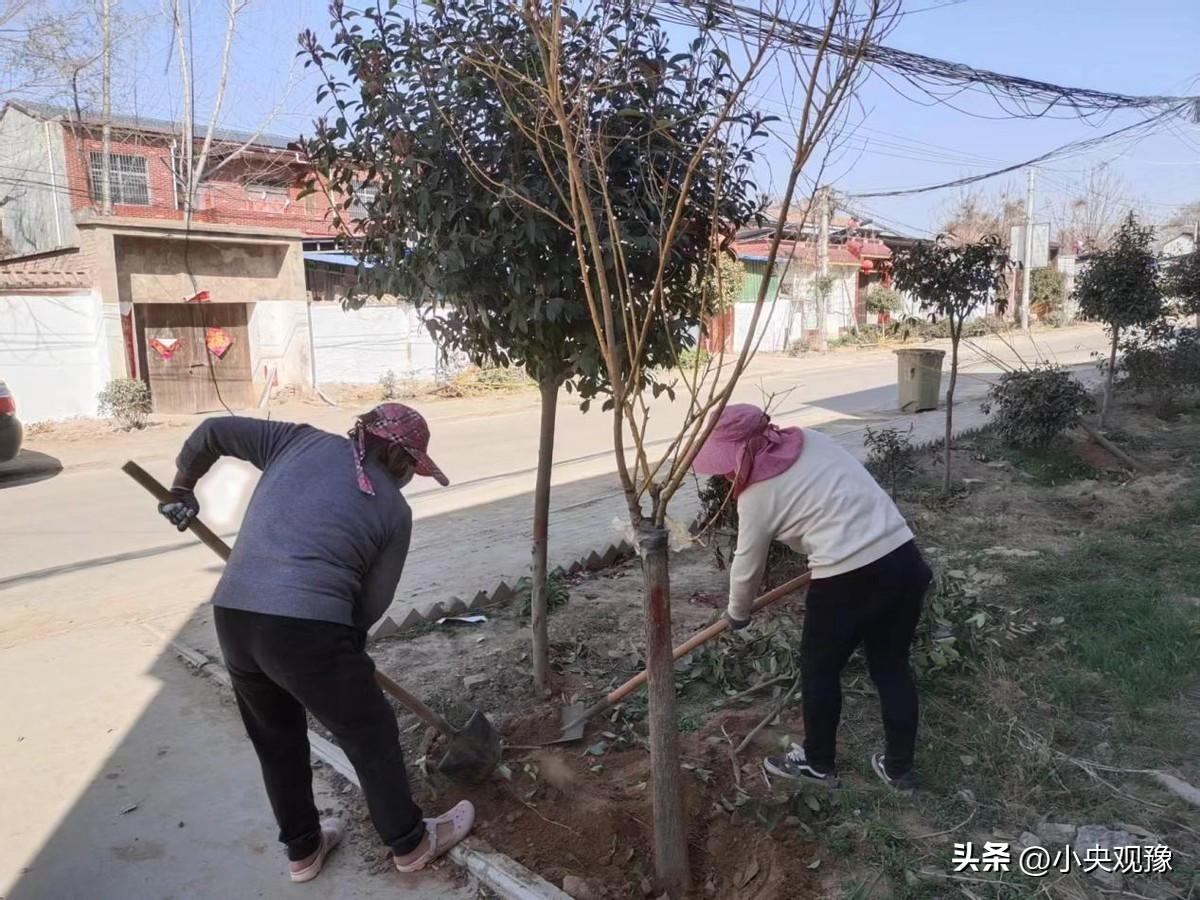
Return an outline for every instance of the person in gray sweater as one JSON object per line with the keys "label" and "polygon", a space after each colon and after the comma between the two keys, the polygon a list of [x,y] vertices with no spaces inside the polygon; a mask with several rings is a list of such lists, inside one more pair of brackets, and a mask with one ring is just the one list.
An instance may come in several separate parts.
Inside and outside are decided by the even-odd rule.
{"label": "person in gray sweater", "polygon": [[332,733],[356,769],[375,826],[401,872],[418,871],[468,834],[474,822],[474,806],[464,800],[440,817],[426,820],[410,795],[395,715],[374,679],[374,664],[365,651],[366,632],[392,602],[409,547],[413,515],[400,490],[417,474],[449,482],[427,453],[430,430],[420,413],[402,404],[384,404],[357,418],[348,439],[304,425],[236,417],[207,419],[184,441],[169,501],[159,511],[182,531],[199,512],[194,486],[223,455],[253,463],[262,473],[214,597],[214,624],[245,727],[261,763],[266,790],[288,854],[290,879],[299,883],[315,878],[343,833],[338,819],[319,819],[312,792],[306,710]]}

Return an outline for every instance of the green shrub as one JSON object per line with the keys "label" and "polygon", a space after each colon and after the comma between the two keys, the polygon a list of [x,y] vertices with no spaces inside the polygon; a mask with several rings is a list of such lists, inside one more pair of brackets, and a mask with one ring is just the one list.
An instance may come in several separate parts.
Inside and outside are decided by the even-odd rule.
{"label": "green shrub", "polygon": [[1030,274],[1030,295],[1031,305],[1040,308],[1041,312],[1039,318],[1046,319],[1056,311],[1061,311],[1065,297],[1065,274],[1055,269],[1048,267],[1040,267],[1032,270]]}
{"label": "green shrub", "polygon": [[380,377],[379,382],[381,393],[381,399],[385,401],[391,401],[399,398],[399,380],[394,371],[390,369]]}
{"label": "green shrub", "polygon": [[1122,385],[1144,393],[1150,397],[1155,414],[1164,419],[1172,418],[1179,413],[1181,396],[1200,390],[1200,331],[1194,328],[1174,326],[1166,322],[1160,322],[1134,334],[1122,343],[1123,355],[1118,364],[1118,370],[1122,375]]}
{"label": "green shrub", "polygon": [[902,298],[900,293],[893,289],[877,285],[867,292],[865,299],[865,307],[868,312],[875,313],[894,313],[902,307]]}
{"label": "green shrub", "polygon": [[875,431],[868,426],[864,440],[864,446],[868,452],[867,467],[888,490],[891,496],[895,499],[899,478],[910,470],[914,449],[911,442],[912,424],[906,431],[885,426]]}
{"label": "green shrub", "polygon": [[[548,614],[566,605],[570,597],[570,583],[566,574],[560,567],[548,572],[546,583],[546,604]],[[520,614],[528,618],[531,614],[532,594],[532,581],[527,575],[518,580],[515,586],[515,592],[520,604]]]}
{"label": "green shrub", "polygon": [[121,378],[110,381],[97,396],[99,414],[114,421],[117,426],[123,430],[141,429],[146,426],[147,416],[152,412],[151,397],[148,385],[141,380]]}
{"label": "green shrub", "polygon": [[1047,365],[1005,373],[989,390],[987,398],[981,406],[985,413],[995,412],[992,422],[996,432],[1004,443],[1011,447],[1041,451],[1046,449],[1058,435],[1078,422],[1080,416],[1091,407],[1091,397],[1080,382],[1061,367]]}
{"label": "green shrub", "polygon": [[713,354],[709,351],[703,348],[686,349],[679,353],[679,368],[685,371],[691,371],[698,368],[699,370],[703,371],[711,359]]}
{"label": "green shrub", "polygon": [[[963,324],[962,338],[976,338],[999,332],[1008,330],[1009,326],[1003,319],[991,316],[969,319]],[[942,317],[936,321],[930,322],[922,322],[915,330],[917,337],[924,340],[935,339],[950,339],[950,323],[948,318]]]}

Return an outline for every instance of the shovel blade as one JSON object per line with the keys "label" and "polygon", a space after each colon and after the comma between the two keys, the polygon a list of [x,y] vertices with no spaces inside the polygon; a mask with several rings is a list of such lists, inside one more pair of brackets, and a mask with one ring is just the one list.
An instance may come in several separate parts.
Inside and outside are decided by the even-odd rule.
{"label": "shovel blade", "polygon": [[501,741],[493,725],[480,710],[474,710],[464,726],[447,739],[447,750],[437,767],[440,772],[456,780],[469,783],[478,783],[488,778],[500,761],[501,751]]}

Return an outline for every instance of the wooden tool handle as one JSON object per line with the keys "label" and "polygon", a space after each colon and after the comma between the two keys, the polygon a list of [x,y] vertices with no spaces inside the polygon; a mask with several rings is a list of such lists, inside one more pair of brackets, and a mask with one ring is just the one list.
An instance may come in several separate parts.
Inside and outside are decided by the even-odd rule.
{"label": "wooden tool handle", "polygon": [[454,735],[454,730],[445,719],[440,716],[386,675],[377,670],[375,674],[377,681],[384,690],[406,707],[425,723],[448,738]]}
{"label": "wooden tool handle", "polygon": [[[382,689],[393,696],[423,721],[447,737],[453,736],[453,731],[447,722],[384,674],[376,670],[376,679]],[[161,503],[171,502],[173,498],[168,488],[138,464],[131,460],[122,465],[121,469]],[[231,550],[228,544],[196,516],[189,522],[188,529],[224,560],[228,560]]]}
{"label": "wooden tool handle", "polygon": [[[160,503],[167,503],[173,500],[170,490],[136,462],[129,460],[121,467],[123,471],[144,488]],[[193,518],[188,525],[188,529],[200,540],[224,560],[228,561],[231,551],[229,545],[198,518]]]}
{"label": "wooden tool handle", "polygon": [[[643,670],[609,693],[601,700],[586,710],[571,723],[564,727],[565,731],[589,719],[597,713],[614,705],[646,682],[648,678],[647,670]],[[673,649],[672,658],[676,661],[730,628],[728,620],[723,617],[717,621],[698,632],[682,644]],[[807,585],[811,579],[811,573],[807,572],[773,589],[757,598],[752,606],[752,614],[758,612],[785,596]]]}

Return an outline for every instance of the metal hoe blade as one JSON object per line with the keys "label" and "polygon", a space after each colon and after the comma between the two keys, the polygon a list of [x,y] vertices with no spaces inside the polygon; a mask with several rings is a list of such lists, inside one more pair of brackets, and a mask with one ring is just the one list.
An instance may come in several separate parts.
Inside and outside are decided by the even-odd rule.
{"label": "metal hoe blade", "polygon": [[557,738],[548,743],[552,744],[573,742],[582,738],[587,720],[584,716],[587,708],[581,703],[574,703],[562,708],[561,713],[562,731]]}

